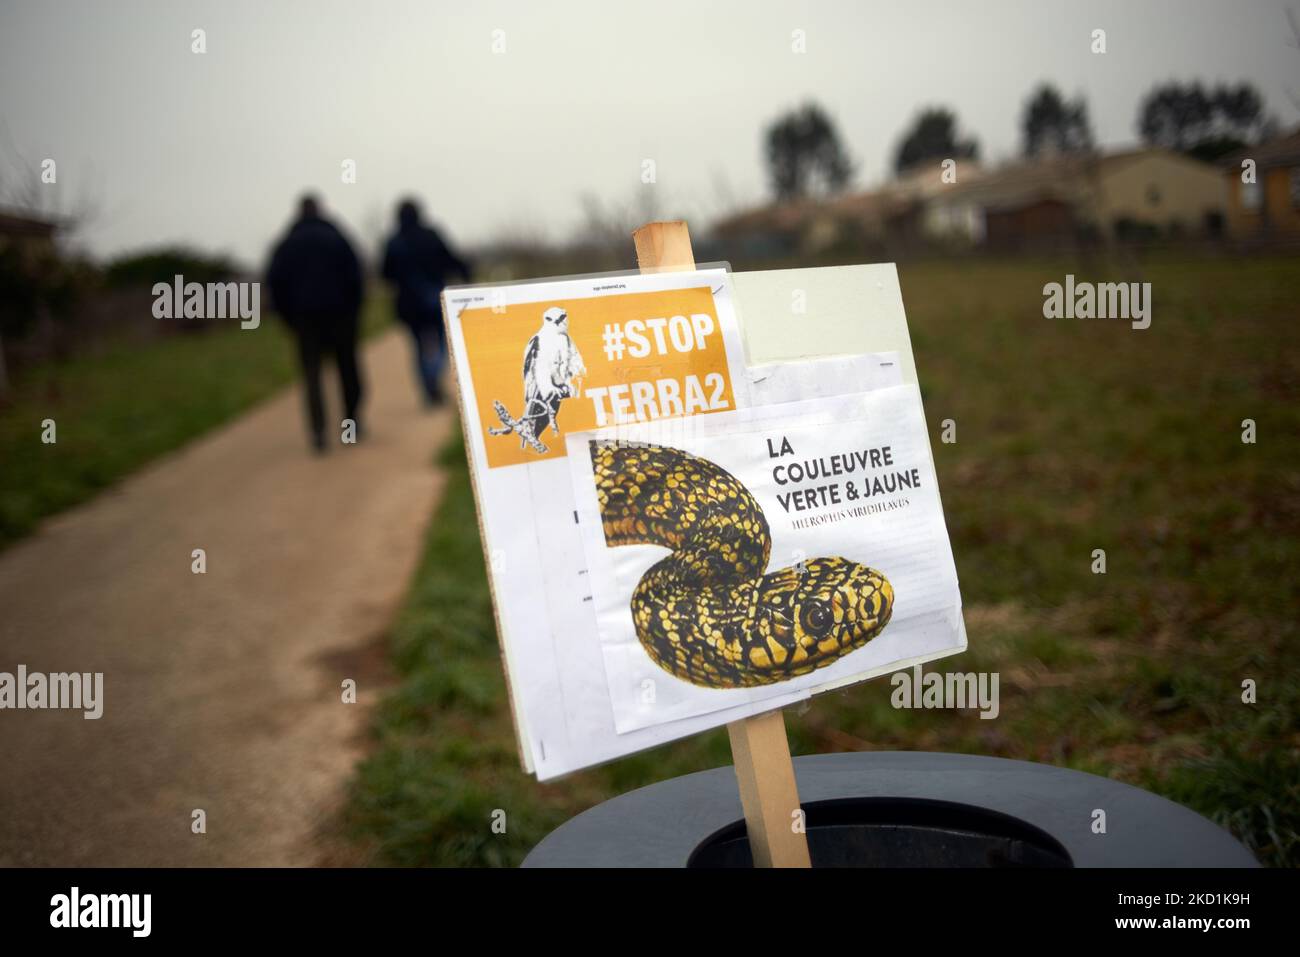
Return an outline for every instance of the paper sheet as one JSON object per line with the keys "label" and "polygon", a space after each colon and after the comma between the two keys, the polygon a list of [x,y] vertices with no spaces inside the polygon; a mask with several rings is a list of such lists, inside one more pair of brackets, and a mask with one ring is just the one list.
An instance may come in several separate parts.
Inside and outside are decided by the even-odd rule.
{"label": "paper sheet", "polygon": [[[869,392],[756,407],[685,423],[675,436],[668,422],[653,428],[639,426],[569,436],[569,454],[588,563],[592,570],[597,621],[617,729],[620,733],[721,710],[763,711],[768,698],[845,679],[858,680],[895,670],[906,662],[961,650],[965,642],[957,629],[944,626],[955,610],[956,574],[938,495],[917,387],[897,385]],[[772,571],[797,566],[811,585],[819,556],[834,557],[829,574],[837,585],[795,601],[787,589],[775,590],[775,597],[791,602],[768,611],[760,604],[755,615],[769,614],[785,638],[756,644],[768,671],[743,663],[743,675],[702,681],[780,680],[756,686],[712,686],[671,674],[655,662],[634,627],[632,595],[644,573],[671,552],[666,546],[608,544],[602,528],[590,455],[583,457],[584,445],[616,439],[638,446],[649,441],[665,455],[687,454],[716,466],[747,489],[766,517]],[[892,614],[883,631],[860,648],[812,672],[791,676],[783,670],[809,657],[794,637],[803,610],[829,608],[832,595],[852,612],[855,593],[874,588],[874,577],[857,586],[841,583],[842,567],[875,569],[883,576]],[[681,628],[698,630],[699,604],[685,600]],[[706,660],[722,657],[704,641],[696,644]],[[698,520],[707,507],[699,504],[678,510]],[[805,633],[806,643],[828,635]],[[846,620],[844,634],[855,633]]]}

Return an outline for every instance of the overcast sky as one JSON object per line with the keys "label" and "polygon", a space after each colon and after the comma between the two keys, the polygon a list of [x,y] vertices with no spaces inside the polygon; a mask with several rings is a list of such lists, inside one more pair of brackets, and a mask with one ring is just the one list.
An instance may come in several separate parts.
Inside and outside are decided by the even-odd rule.
{"label": "overcast sky", "polygon": [[[1138,99],[1154,82],[1172,79],[1255,83],[1284,127],[1297,123],[1300,65],[1279,0],[1128,0],[1120,2],[862,2],[533,0],[529,2],[23,2],[0,0],[0,150],[35,165],[56,159],[55,207],[92,199],[97,212],[79,238],[98,256],[178,240],[259,263],[305,187],[315,189],[369,253],[400,194],[417,193],[455,241],[472,243],[510,232],[566,236],[579,221],[583,193],[626,204],[640,191],[643,160],[654,159],[661,213],[703,217],[726,205],[759,202],[767,192],[760,133],[772,116],[812,98],[828,108],[858,165],[858,186],[884,179],[899,135],[920,106],[951,106],[991,160],[1015,151],[1024,96],[1041,80],[1087,97],[1097,139],[1107,145],[1132,144]],[[1089,52],[1095,28],[1106,29],[1107,53]],[[193,29],[206,30],[207,53],[190,52]],[[356,160],[357,183],[341,183],[343,160]],[[794,30],[804,30],[806,53],[792,52]]]}

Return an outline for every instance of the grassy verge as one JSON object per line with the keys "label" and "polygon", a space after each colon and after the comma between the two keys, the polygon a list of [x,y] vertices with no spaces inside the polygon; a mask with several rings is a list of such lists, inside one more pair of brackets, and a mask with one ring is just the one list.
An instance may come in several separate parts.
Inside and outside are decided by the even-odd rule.
{"label": "grassy verge", "polygon": [[[1300,865],[1300,680],[1296,675],[1295,569],[1300,562],[1300,335],[1294,309],[1300,289],[1294,261],[1222,261],[1147,263],[1125,279],[1153,282],[1153,328],[1140,333],[1123,324],[1042,319],[1042,284],[1086,271],[1071,263],[926,265],[902,269],[902,281],[966,609],[971,649],[939,669],[996,671],[1001,677],[1001,717],[988,722],[972,712],[894,710],[888,683],[880,680],[820,698],[788,723],[796,753],[866,749],[946,750],[1035,760],[1102,774],[1152,789],[1222,822],[1272,865]],[[402,683],[381,706],[374,755],[359,768],[348,818],[383,864],[514,864],[552,827],[606,797],[665,777],[730,762],[724,731],[711,733],[543,786],[518,770],[463,452],[458,445],[444,455],[451,479],[392,643]],[[939,421],[956,420],[957,443],[938,443]],[[1240,422],[1255,418],[1260,440],[1243,445]],[[1090,571],[1095,548],[1107,550],[1107,574]],[[494,835],[489,825],[497,809],[507,814],[507,833]],[[1242,703],[1242,681],[1258,683],[1258,703]]]}
{"label": "grassy verge", "polygon": [[[0,549],[31,532],[42,519],[84,501],[146,463],[238,415],[292,380],[297,369],[291,338],[277,317],[265,315],[257,330],[240,330],[236,324],[207,334],[172,336],[148,343],[111,346],[101,352],[28,370],[15,384],[8,402],[0,410]],[[387,324],[388,304],[385,297],[374,297],[367,305],[365,328],[371,334]],[[42,422],[54,419],[57,442],[42,443]]]}

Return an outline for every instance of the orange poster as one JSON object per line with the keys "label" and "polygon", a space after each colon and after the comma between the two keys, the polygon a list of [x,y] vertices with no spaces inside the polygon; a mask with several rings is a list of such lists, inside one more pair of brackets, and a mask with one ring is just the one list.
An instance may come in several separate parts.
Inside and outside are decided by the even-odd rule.
{"label": "orange poster", "polygon": [[508,304],[499,300],[451,307],[464,352],[457,370],[468,369],[473,388],[461,392],[464,400],[473,404],[489,469],[565,456],[564,434],[613,425],[731,410],[737,407],[728,350],[739,349],[738,336],[726,336],[710,285],[560,297]]}

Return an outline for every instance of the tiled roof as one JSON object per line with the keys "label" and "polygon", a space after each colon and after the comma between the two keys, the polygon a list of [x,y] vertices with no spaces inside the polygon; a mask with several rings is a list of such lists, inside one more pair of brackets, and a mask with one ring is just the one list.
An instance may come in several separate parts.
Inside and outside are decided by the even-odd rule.
{"label": "tiled roof", "polygon": [[1267,168],[1300,165],[1300,127],[1288,134],[1238,152],[1224,159],[1224,165],[1236,169],[1240,168],[1242,160],[1253,159],[1258,168]]}

